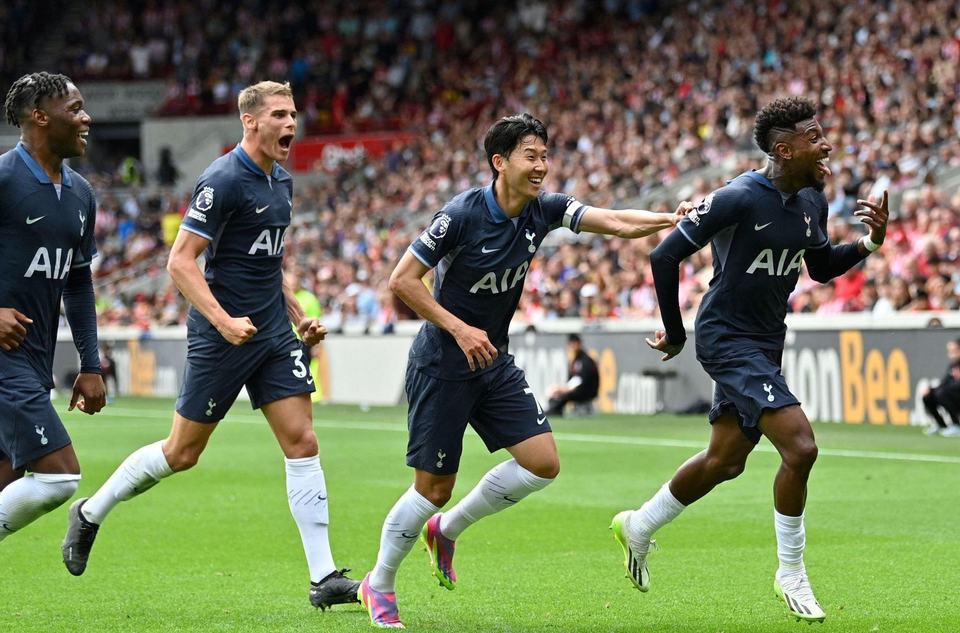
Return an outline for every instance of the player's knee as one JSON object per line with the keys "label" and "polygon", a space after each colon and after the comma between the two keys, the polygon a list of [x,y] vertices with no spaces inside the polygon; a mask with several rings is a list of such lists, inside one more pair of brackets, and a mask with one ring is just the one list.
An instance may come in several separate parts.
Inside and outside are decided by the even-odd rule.
{"label": "player's knee", "polygon": [[289,459],[297,459],[311,457],[319,453],[319,444],[315,433],[311,428],[307,428],[305,431],[289,439],[285,448],[286,457]]}
{"label": "player's knee", "polygon": [[442,507],[446,505],[452,497],[453,487],[453,483],[444,481],[429,484],[424,491],[419,491],[422,496],[428,500],[432,504],[437,507]]}
{"label": "player's knee", "polygon": [[713,474],[715,479],[722,481],[732,480],[738,477],[744,472],[745,466],[745,460],[733,460],[714,457],[707,458],[707,468]]}
{"label": "player's knee", "polygon": [[790,449],[783,454],[783,460],[786,465],[794,470],[809,471],[813,466],[818,456],[818,447],[812,439],[796,442]]}
{"label": "player's knee", "polygon": [[46,512],[51,511],[62,505],[72,497],[77,491],[81,477],[79,474],[43,474],[37,473],[33,475],[35,480],[41,488],[44,498],[43,507]]}
{"label": "player's knee", "polygon": [[195,466],[198,462],[202,451],[193,448],[177,449],[167,452],[165,446],[164,454],[170,467],[173,472],[181,472],[189,469]]}
{"label": "player's knee", "polygon": [[526,468],[530,472],[534,475],[543,479],[547,479],[552,480],[558,477],[560,470],[560,463],[558,458],[553,459],[549,459]]}

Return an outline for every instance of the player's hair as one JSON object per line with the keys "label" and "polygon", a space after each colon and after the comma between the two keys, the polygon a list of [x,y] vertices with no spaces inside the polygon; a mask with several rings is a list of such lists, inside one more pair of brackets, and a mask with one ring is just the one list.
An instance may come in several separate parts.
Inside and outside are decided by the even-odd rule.
{"label": "player's hair", "polygon": [[568,335],[568,343],[576,343],[581,344],[582,342],[581,337],[577,334],[573,333]]}
{"label": "player's hair", "polygon": [[548,135],[546,127],[541,121],[526,113],[504,117],[495,123],[488,131],[484,140],[484,148],[495,181],[499,175],[493,163],[493,157],[498,154],[505,157],[509,157],[510,153],[517,147],[523,138],[532,135],[541,139],[545,145],[548,141]]}
{"label": "player's hair", "polygon": [[238,108],[240,114],[253,113],[258,111],[264,107],[267,97],[277,95],[293,98],[293,93],[289,82],[281,83],[270,81],[263,81],[243,89],[239,94],[238,99]]}
{"label": "player's hair", "polygon": [[808,98],[798,96],[794,97],[776,99],[760,110],[756,117],[754,131],[754,139],[758,146],[766,153],[770,153],[773,145],[771,141],[771,132],[776,128],[783,130],[792,130],[798,122],[814,117],[817,112],[817,105]]}
{"label": "player's hair", "polygon": [[40,103],[44,98],[61,97],[68,93],[67,85],[73,83],[69,78],[61,74],[51,74],[44,71],[25,75],[15,81],[6,95],[5,104],[6,119],[9,124],[19,128],[22,121],[29,117],[33,109],[40,107]]}

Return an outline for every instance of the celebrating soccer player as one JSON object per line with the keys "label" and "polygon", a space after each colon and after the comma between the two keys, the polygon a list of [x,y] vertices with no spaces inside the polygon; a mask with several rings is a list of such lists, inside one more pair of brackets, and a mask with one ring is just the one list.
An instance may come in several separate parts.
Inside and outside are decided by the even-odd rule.
{"label": "celebrating soccer player", "polygon": [[7,121],[22,130],[19,145],[0,156],[0,328],[0,541],[64,503],[74,494],[81,478],[79,463],[68,434],[51,403],[52,365],[62,299],[81,362],[69,408],[94,415],[106,404],[99,357],[94,296],[90,265],[96,254],[94,231],[96,203],[91,185],[62,161],[84,154],[91,118],[86,114],[81,94],[68,77],[40,72],[21,77],[11,87],[5,101]]}
{"label": "celebrating soccer player", "polygon": [[[336,569],[328,541],[328,497],[313,426],[310,393],[314,391],[307,347],[322,340],[327,332],[317,319],[307,317],[282,275],[285,234],[292,218],[292,176],[277,163],[287,160],[298,122],[290,85],[265,81],[242,90],[238,100],[244,139],[229,153],[213,162],[199,180],[191,203],[171,252],[167,269],[189,303],[187,364],[169,438],[136,450],[91,498],[78,500],[70,507],[70,523],[63,547],[64,562],[73,575],[83,574],[98,528],[117,503],[131,499],[156,485],[161,479],[194,466],[215,429],[245,385],[254,408],[261,408],[285,455],[288,503],[303,540],[311,579],[310,603],[322,609],[334,604],[356,602],[359,583],[348,578]],[[196,264],[201,252],[206,258],[205,274]],[[289,327],[296,324],[302,343]]]}
{"label": "celebrating soccer player", "polygon": [[808,477],[818,453],[811,425],[781,374],[788,297],[796,286],[803,261],[812,278],[822,283],[839,276],[878,249],[884,240],[889,213],[886,191],[880,202],[858,200],[865,208],[855,212],[870,232],[854,243],[832,246],[827,235],[827,200],[823,193],[831,146],[815,116],[817,108],[810,100],[797,97],[775,100],[757,114],[754,139],[769,158],[763,170],[747,172],[707,196],[652,253],[652,266],[664,327],[648,344],[669,359],[680,353],[686,340],[678,299],[679,262],[711,243],[715,272],[696,319],[696,355],[700,363],[716,384],[713,407],[708,415],[713,428],[708,448],[685,462],[667,484],[637,511],[620,512],[613,520],[614,535],[623,547],[631,580],[641,592],[651,587],[647,559],[654,533],[719,484],[738,476],[762,434],[774,445],[783,460],[774,482],[774,518],[779,566],[773,586],[794,617],[808,621],[823,621],[826,615],[813,594],[802,559],[805,544],[804,513]]}
{"label": "celebrating soccer player", "polygon": [[[457,581],[452,562],[456,540],[472,523],[509,507],[550,484],[559,473],[559,457],[547,418],[508,350],[508,327],[517,307],[530,263],[547,233],[559,227],[631,238],[641,237],[675,225],[689,207],[682,205],[674,215],[638,210],[613,210],[589,207],[566,195],[543,192],[543,182],[549,170],[546,127],[540,121],[525,113],[500,119],[487,133],[483,144],[494,179],[492,185],[463,192],[447,204],[406,251],[391,277],[390,288],[426,320],[412,344],[406,375],[409,439],[406,463],[415,469],[413,486],[399,499],[384,521],[377,564],[362,582],[361,597],[374,625],[401,628],[395,593],[396,572],[418,537],[424,538],[439,583],[452,591]],[[451,497],[459,467],[464,431],[470,423],[491,452],[504,448],[514,457],[494,467],[466,497],[445,514],[439,512]],[[421,280],[431,268],[436,268],[433,296]]]}

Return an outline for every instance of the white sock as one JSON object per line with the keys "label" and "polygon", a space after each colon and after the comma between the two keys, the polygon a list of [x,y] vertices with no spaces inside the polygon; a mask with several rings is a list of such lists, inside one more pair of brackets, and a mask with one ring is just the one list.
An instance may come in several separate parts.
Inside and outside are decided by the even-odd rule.
{"label": "white sock", "polygon": [[466,528],[481,519],[512,506],[532,493],[541,490],[554,480],[539,477],[521,467],[515,460],[511,459],[496,466],[487,473],[472,491],[450,510],[442,515],[440,523],[441,533],[451,540],[456,540]]}
{"label": "white sock", "polygon": [[396,503],[387,515],[382,529],[380,547],[376,564],[370,575],[370,587],[377,591],[389,593],[395,591],[397,570],[416,542],[426,521],[442,509],[434,505],[411,486]]}
{"label": "white sock", "polygon": [[163,453],[162,447],[163,441],[159,441],[139,449],[130,455],[100,488],[100,489],[83,504],[81,511],[85,519],[94,524],[101,524],[111,510],[122,501],[129,500],[155,486],[161,479],[174,474]]}
{"label": "white sock", "polygon": [[797,517],[788,516],[781,514],[775,510],[774,516],[777,541],[777,552],[780,566],[778,572],[798,572],[804,570],[803,553],[805,546],[805,538],[804,515]]}
{"label": "white sock", "polygon": [[33,473],[25,476],[7,485],[0,493],[0,541],[66,502],[77,490],[81,476],[69,474],[45,474]]}
{"label": "white sock", "polygon": [[648,541],[656,531],[676,518],[686,507],[677,500],[672,493],[667,482],[661,488],[651,499],[642,505],[640,509],[629,516],[628,527],[628,535],[635,535]]}
{"label": "white sock", "polygon": [[318,456],[294,459],[285,459],[285,464],[288,500],[291,512],[300,532],[312,583],[317,583],[336,569],[328,539],[328,524],[329,520],[327,494],[323,473]]}

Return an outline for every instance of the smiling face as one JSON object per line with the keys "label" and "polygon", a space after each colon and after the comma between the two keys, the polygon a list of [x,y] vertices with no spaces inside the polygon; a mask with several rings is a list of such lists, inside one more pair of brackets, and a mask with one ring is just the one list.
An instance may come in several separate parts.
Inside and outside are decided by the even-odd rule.
{"label": "smiling face", "polygon": [[297,127],[297,113],[293,98],[285,95],[271,95],[266,97],[264,106],[256,112],[242,115],[246,131],[254,142],[257,151],[266,158],[281,163],[287,160]]}
{"label": "smiling face", "polygon": [[83,98],[74,84],[68,83],[65,95],[50,97],[42,100],[38,109],[34,111],[34,119],[45,131],[51,152],[63,158],[81,157],[85,151],[91,118],[84,110]]}
{"label": "smiling face", "polygon": [[797,123],[794,132],[786,136],[782,142],[785,148],[779,148],[778,152],[783,161],[784,172],[789,172],[797,177],[800,182],[819,191],[823,191],[825,187],[825,178],[832,173],[827,165],[833,146],[826,140],[822,128],[815,118],[809,118]]}
{"label": "smiling face", "polygon": [[498,154],[494,156],[494,165],[504,183],[513,195],[519,198],[531,200],[539,195],[543,181],[549,171],[549,164],[546,145],[540,137],[531,134],[522,138],[514,149],[506,156]]}

